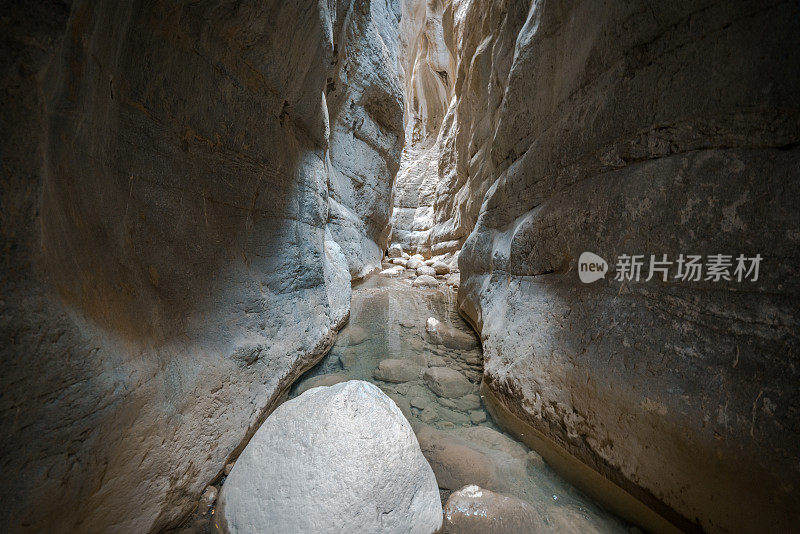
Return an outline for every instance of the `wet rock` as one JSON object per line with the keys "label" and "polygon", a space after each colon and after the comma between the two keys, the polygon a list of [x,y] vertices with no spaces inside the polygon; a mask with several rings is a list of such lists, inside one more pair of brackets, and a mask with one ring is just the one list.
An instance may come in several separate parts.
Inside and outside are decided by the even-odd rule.
{"label": "wet rock", "polygon": [[474,410],[480,408],[481,404],[480,397],[476,394],[469,394],[462,397],[453,400],[453,404],[455,408],[459,410],[464,411]]}
{"label": "wet rock", "polygon": [[437,261],[432,264],[432,267],[435,271],[437,275],[446,275],[450,273],[450,269],[449,265],[441,261]]}
{"label": "wet rock", "polygon": [[424,408],[420,414],[419,418],[422,422],[430,424],[438,420],[439,418],[439,414],[436,406],[433,402]]}
{"label": "wet rock", "polygon": [[295,387],[295,395],[297,396],[302,394],[312,388],[318,387],[331,386],[339,383],[348,381],[350,378],[345,373],[339,372],[341,373],[334,373],[314,376],[300,381]]}
{"label": "wet rock", "polygon": [[438,285],[437,281],[434,277],[427,275],[423,275],[416,278],[413,283],[413,287],[434,287]]}
{"label": "wet rock", "polygon": [[443,357],[444,356],[434,354],[430,356],[428,360],[430,367],[443,367],[447,366],[448,360]]}
{"label": "wet rock", "polygon": [[526,467],[529,473],[534,473],[543,469],[546,465],[544,460],[540,454],[532,450],[528,452],[526,459]]}
{"label": "wet rock", "polygon": [[433,532],[442,525],[442,509],[434,473],[422,454],[412,429],[395,403],[372,384],[360,381],[352,381],[327,388],[316,388],[278,407],[255,434],[238,459],[222,490],[218,511],[222,527],[232,533],[261,531],[298,532]]}
{"label": "wet rock", "polygon": [[431,402],[429,398],[424,396],[416,396],[409,399],[410,406],[422,410],[424,410]]}
{"label": "wet rock", "polygon": [[609,531],[610,527],[605,519],[581,510],[573,506],[552,506],[547,511],[547,515],[550,520],[552,531],[567,534],[598,534]]}
{"label": "wet rock", "polygon": [[470,412],[470,421],[474,424],[479,424],[487,420],[487,416],[485,410],[475,410]]}
{"label": "wet rock", "polygon": [[463,351],[459,353],[459,357],[466,363],[471,366],[478,366],[483,362],[482,353],[476,350],[474,351]]}
{"label": "wet rock", "polygon": [[514,534],[544,532],[544,524],[538,511],[529,503],[510,495],[496,493],[475,485],[469,485],[451,494],[445,506],[445,518],[444,533],[449,534]]}
{"label": "wet rock", "polygon": [[464,396],[472,390],[472,384],[465,378],[463,374],[455,370],[445,367],[432,367],[425,370],[423,377],[425,382],[432,391],[441,397],[454,398]]}
{"label": "wet rock", "polygon": [[443,345],[449,348],[460,350],[467,350],[475,348],[477,344],[477,340],[475,336],[462,331],[439,321],[433,317],[429,317],[426,324],[426,330],[429,340],[433,343]]}
{"label": "wet rock", "polygon": [[417,437],[422,451],[433,469],[439,487],[454,490],[458,489],[470,484],[476,484],[484,487],[497,488],[499,484],[497,468],[491,458],[482,452],[468,446],[465,442],[429,426],[423,426],[417,429]]}
{"label": "wet rock", "polygon": [[436,275],[435,270],[431,267],[427,266],[423,266],[416,269],[416,275],[419,276],[427,275],[428,276],[432,276],[432,277]]}
{"label": "wet rock", "polygon": [[406,419],[410,419],[412,417],[410,404],[406,397],[398,393],[387,393],[387,396],[394,401],[398,408],[399,408]]}
{"label": "wet rock", "polygon": [[217,498],[218,491],[216,487],[212,486],[208,486],[205,490],[200,499],[201,513],[205,514],[213,505]]}
{"label": "wet rock", "polygon": [[359,359],[358,354],[358,349],[353,348],[343,350],[338,356],[342,368],[347,369],[351,369],[357,364]]}
{"label": "wet rock", "polygon": [[528,448],[513,439],[507,435],[485,426],[477,426],[461,429],[458,432],[459,437],[486,451],[496,451],[523,463],[527,459]]}
{"label": "wet rock", "polygon": [[401,258],[403,255],[403,250],[401,245],[397,244],[392,244],[389,248],[386,255],[390,258]]}
{"label": "wet rock", "polygon": [[378,365],[373,374],[374,378],[381,381],[397,383],[408,382],[419,379],[421,368],[418,364],[409,360],[397,359],[383,359]]}
{"label": "wet rock", "polygon": [[468,415],[440,405],[436,409],[438,416],[438,421],[451,423],[455,426],[462,426],[470,423],[470,419]]}
{"label": "wet rock", "polygon": [[356,325],[346,326],[340,336],[339,343],[344,346],[353,346],[361,344],[369,337],[369,333],[363,327]]}

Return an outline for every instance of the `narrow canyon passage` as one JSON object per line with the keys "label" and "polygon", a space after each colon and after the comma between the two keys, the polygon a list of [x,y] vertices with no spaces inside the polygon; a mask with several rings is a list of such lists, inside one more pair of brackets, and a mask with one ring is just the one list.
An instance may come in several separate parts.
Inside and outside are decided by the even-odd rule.
{"label": "narrow canyon passage", "polygon": [[129,0],[8,0],[0,5],[0,327],[1,531],[10,533],[411,532],[792,532],[800,522],[800,171],[800,9],[795,1],[717,0],[598,2],[591,0]]}
{"label": "narrow canyon passage", "polygon": [[[443,506],[453,492],[470,485],[516,497],[528,503],[543,516],[543,529],[553,532],[627,533],[629,525],[604,511],[579,490],[562,479],[539,455],[511,437],[495,424],[482,399],[479,386],[483,370],[480,344],[469,326],[458,314],[455,290],[444,275],[434,287],[415,287],[411,284],[417,277],[412,269],[398,273],[374,275],[354,286],[349,320],[329,353],[293,385],[287,398],[295,398],[312,387],[328,386],[349,380],[365,380],[375,383],[396,403],[413,427],[425,455],[437,476]],[[214,508],[209,512],[195,513],[181,532],[213,532]],[[507,512],[511,517],[499,517],[492,520],[512,522],[526,511],[510,508]],[[224,477],[216,487],[222,489]]]}

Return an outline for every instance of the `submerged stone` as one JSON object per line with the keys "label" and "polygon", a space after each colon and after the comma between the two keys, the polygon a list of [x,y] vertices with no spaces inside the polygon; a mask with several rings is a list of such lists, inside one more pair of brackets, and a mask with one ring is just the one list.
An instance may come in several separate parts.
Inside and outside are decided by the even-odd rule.
{"label": "submerged stone", "polygon": [[544,524],[538,511],[530,504],[514,496],[501,494],[473,485],[469,485],[451,494],[445,506],[445,524],[444,533],[449,534],[512,534],[544,532]]}
{"label": "submerged stone", "polygon": [[419,378],[421,367],[415,363],[409,360],[395,359],[385,359],[380,362],[373,375],[376,379],[387,382],[399,383],[413,381]]}
{"label": "submerged stone", "polygon": [[472,385],[460,372],[446,367],[432,367],[425,370],[424,375],[425,382],[433,392],[442,397],[453,398],[462,397],[471,391]]}
{"label": "submerged stone", "polygon": [[429,339],[432,343],[442,345],[449,348],[459,350],[468,350],[476,348],[477,344],[477,340],[474,335],[462,331],[446,324],[438,320],[433,317],[429,317],[426,324],[426,331]]}
{"label": "submerged stone", "polygon": [[465,442],[429,426],[423,426],[417,429],[417,437],[422,451],[436,475],[436,479],[440,488],[455,490],[469,484],[476,484],[486,487],[499,488],[499,477],[497,467],[489,456],[471,447]]}

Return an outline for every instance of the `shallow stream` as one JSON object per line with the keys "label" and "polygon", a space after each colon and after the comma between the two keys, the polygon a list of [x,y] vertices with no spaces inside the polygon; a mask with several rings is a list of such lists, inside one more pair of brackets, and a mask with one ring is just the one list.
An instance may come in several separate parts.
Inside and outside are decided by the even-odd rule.
{"label": "shallow stream", "polygon": [[293,386],[290,392],[290,399],[313,387],[354,379],[366,380],[377,385],[395,401],[411,423],[423,449],[436,449],[437,458],[430,462],[442,464],[451,475],[444,485],[451,486],[442,491],[443,504],[450,492],[471,483],[516,496],[535,505],[551,530],[558,532],[629,532],[626,524],[606,512],[549,468],[539,455],[498,428],[487,411],[479,392],[483,363],[482,351],[476,335],[458,313],[455,289],[443,283],[437,287],[421,288],[412,286],[413,275],[394,275],[376,274],[353,286],[350,318],[331,351]]}

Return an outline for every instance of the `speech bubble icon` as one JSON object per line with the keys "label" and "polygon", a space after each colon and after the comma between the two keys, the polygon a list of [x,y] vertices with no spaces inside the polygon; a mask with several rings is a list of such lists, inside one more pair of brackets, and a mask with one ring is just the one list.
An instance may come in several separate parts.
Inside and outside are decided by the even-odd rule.
{"label": "speech bubble icon", "polygon": [[580,256],[578,262],[578,272],[581,282],[586,283],[592,283],[604,277],[608,270],[608,264],[603,258],[591,252],[583,252]]}

